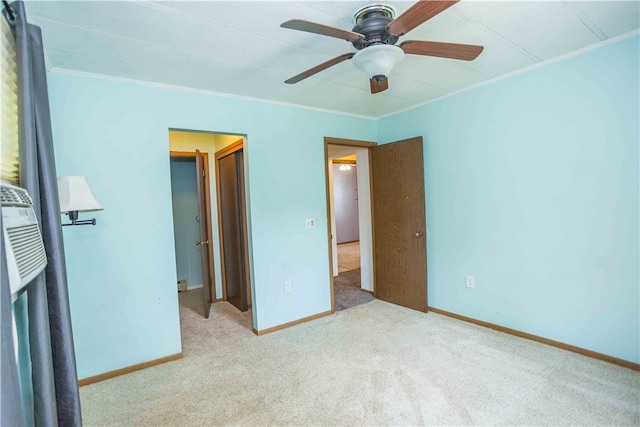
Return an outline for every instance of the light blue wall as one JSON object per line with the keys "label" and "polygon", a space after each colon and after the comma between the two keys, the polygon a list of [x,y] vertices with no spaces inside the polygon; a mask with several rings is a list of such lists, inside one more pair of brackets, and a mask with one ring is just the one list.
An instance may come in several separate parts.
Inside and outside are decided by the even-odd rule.
{"label": "light blue wall", "polygon": [[195,159],[187,158],[176,158],[170,160],[173,219],[177,276],[178,280],[185,279],[189,288],[203,284],[202,279],[202,267],[200,251],[200,247],[195,245],[196,241],[200,240],[199,224],[196,219],[198,214],[198,197]]}
{"label": "light blue wall", "polygon": [[[84,175],[105,210],[80,216],[97,218],[97,226],[64,228],[73,325],[80,379],[181,352],[172,218],[168,128],[247,134],[246,148],[254,293],[255,327],[260,330],[330,310],[323,136],[387,142],[421,134],[424,138],[427,216],[431,237],[428,244],[430,305],[435,307],[638,362],[639,306],[638,38],[633,38],[375,122],[363,119],[185,91],[52,72],[48,75],[58,175]],[[464,274],[476,275],[476,290],[464,287]],[[315,216],[318,228],[307,231],[303,220]],[[283,281],[291,279],[294,292],[284,294]],[[283,158],[296,159],[283,166]]]}
{"label": "light blue wall", "polygon": [[[627,360],[640,362],[639,187],[639,38],[635,36],[489,85],[480,87],[377,122],[379,141],[387,142],[420,135],[424,137],[424,150],[427,220],[430,236],[428,243],[429,306],[434,307],[581,347]],[[476,289],[465,289],[465,274],[475,275]]]}
{"label": "light blue wall", "polygon": [[[221,97],[200,93],[51,72],[48,77],[58,175],[86,175],[95,196],[106,209],[96,213],[80,215],[84,218],[97,217],[97,226],[69,227],[64,230],[72,316],[79,374],[82,378],[181,352],[172,217],[168,129],[187,129],[247,135],[246,154],[248,170],[254,293],[255,327],[260,330],[330,310],[329,275],[325,194],[324,136],[366,140],[375,140],[375,123],[370,120],[270,104]],[[316,217],[317,228],[305,230],[305,218]],[[293,291],[285,295],[283,281],[292,280]]]}

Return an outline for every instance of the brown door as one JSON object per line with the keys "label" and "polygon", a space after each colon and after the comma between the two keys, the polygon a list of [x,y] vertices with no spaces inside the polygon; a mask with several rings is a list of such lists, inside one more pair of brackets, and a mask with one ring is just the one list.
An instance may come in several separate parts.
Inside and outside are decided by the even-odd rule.
{"label": "brown door", "polygon": [[427,312],[427,275],[425,200],[422,137],[418,137],[392,143],[371,147],[372,192],[374,243],[375,287],[376,298],[423,312]]}
{"label": "brown door", "polygon": [[200,236],[200,240],[196,242],[200,249],[202,269],[202,275],[204,295],[204,308],[205,318],[208,318],[210,313],[211,296],[208,248],[209,245],[208,236],[209,235],[207,222],[208,214],[208,209],[206,205],[206,192],[205,194],[206,185],[205,180],[208,179],[205,172],[203,155],[196,149],[196,168],[197,178],[198,200],[198,217]]}
{"label": "brown door", "polygon": [[246,256],[244,243],[245,239],[244,214],[244,186],[243,151],[239,150],[218,159],[219,201],[220,212],[224,283],[227,301],[242,311],[247,311],[250,306],[249,286],[246,273]]}

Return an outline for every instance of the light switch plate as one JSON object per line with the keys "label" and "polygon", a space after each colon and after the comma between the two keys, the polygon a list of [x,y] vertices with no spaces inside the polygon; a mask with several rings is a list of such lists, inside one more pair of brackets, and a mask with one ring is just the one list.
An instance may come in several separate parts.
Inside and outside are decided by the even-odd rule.
{"label": "light switch plate", "polygon": [[466,287],[469,288],[475,288],[475,280],[474,276],[470,275],[467,275],[465,278]]}

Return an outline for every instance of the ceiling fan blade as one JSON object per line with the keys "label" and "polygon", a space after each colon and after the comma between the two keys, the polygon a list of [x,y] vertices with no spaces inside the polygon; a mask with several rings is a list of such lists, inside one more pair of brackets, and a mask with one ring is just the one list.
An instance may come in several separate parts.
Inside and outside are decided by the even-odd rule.
{"label": "ceiling fan blade", "polygon": [[348,53],[339,56],[316,66],[286,80],[285,83],[289,84],[293,84],[298,82],[311,76],[332,66],[344,61],[352,58],[355,53]]}
{"label": "ceiling fan blade", "polygon": [[399,45],[405,53],[410,54],[422,55],[439,57],[463,60],[471,61],[478,57],[485,47],[481,46],[473,45],[450,43],[425,41],[405,41]]}
{"label": "ceiling fan blade", "polygon": [[407,33],[413,29],[457,3],[459,0],[446,1],[434,0],[420,0],[393,21],[387,25],[387,30],[388,32],[395,35],[402,35]]}
{"label": "ceiling fan blade", "polygon": [[362,34],[333,27],[309,21],[297,19],[292,19],[281,24],[280,27],[291,29],[333,37],[345,40],[351,42],[364,38]]}
{"label": "ceiling fan blade", "polygon": [[371,93],[374,94],[381,92],[388,89],[388,78],[384,78],[383,80],[379,82],[373,79],[370,79],[370,83]]}

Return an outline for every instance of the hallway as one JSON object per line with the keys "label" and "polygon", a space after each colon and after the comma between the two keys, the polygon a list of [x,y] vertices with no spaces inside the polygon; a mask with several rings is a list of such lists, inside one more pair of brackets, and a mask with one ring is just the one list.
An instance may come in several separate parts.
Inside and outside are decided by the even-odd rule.
{"label": "hallway", "polygon": [[343,243],[337,245],[338,251],[338,271],[339,273],[360,268],[360,244],[359,240],[354,242]]}

